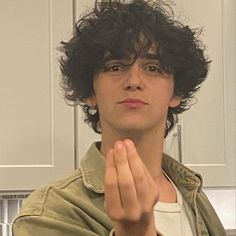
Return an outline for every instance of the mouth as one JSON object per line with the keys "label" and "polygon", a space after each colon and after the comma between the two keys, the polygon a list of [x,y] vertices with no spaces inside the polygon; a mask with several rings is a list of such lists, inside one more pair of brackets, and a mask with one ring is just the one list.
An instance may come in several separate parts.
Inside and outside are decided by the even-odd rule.
{"label": "mouth", "polygon": [[146,105],[148,105],[148,103],[140,99],[132,98],[127,98],[123,100],[118,102],[118,104],[120,104],[128,108],[140,108]]}

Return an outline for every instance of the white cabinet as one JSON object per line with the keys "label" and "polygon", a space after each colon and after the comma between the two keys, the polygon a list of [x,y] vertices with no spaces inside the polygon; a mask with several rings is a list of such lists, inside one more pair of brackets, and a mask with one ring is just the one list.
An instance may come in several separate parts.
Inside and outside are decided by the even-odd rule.
{"label": "white cabinet", "polygon": [[[194,106],[180,117],[180,121],[182,128],[182,160],[184,164],[203,175],[204,181],[204,186],[236,186],[235,163],[236,155],[235,149],[236,141],[236,58],[236,14],[236,0],[214,0],[200,0],[196,1],[182,0],[177,0],[178,11],[185,15],[185,20],[193,27],[205,26],[201,36],[206,44],[208,55],[212,61],[208,77],[197,96],[198,100]],[[174,152],[176,157],[178,157],[177,136],[169,136],[168,145],[173,147],[169,152]]]}
{"label": "white cabinet", "polygon": [[57,48],[60,41],[72,32],[73,24],[73,9],[72,0],[23,0],[19,1],[16,0],[12,1],[1,1],[0,6],[0,26],[1,30],[0,45],[1,56],[0,61],[1,77],[0,98],[0,191],[15,190],[31,190],[40,185],[62,176],[74,168],[74,132],[73,109],[65,105],[59,84],[59,79],[58,55]]}
{"label": "white cabinet", "polygon": [[[65,105],[59,83],[58,53],[56,49],[60,41],[70,36],[73,29],[73,20],[81,17],[81,13],[94,4],[93,0],[86,1],[58,0],[24,0],[18,1],[0,1],[0,26],[1,30],[0,45],[1,56],[0,61],[1,76],[0,99],[0,191],[21,190],[31,190],[38,186],[65,174],[74,168],[76,164],[86,151],[92,141],[100,139],[83,121],[83,115],[81,111]],[[198,95],[198,103],[180,117],[182,132],[182,160],[184,164],[199,172],[204,176],[204,186],[235,186],[236,100],[236,44],[236,2],[232,0],[215,0],[213,5],[211,0],[200,0],[196,1],[182,0],[176,0],[177,10],[183,15],[182,20],[188,23],[193,27],[205,26],[202,37],[207,46],[209,56],[212,61],[209,75]],[[167,151],[177,158],[180,152],[175,129],[169,136],[167,142]]]}

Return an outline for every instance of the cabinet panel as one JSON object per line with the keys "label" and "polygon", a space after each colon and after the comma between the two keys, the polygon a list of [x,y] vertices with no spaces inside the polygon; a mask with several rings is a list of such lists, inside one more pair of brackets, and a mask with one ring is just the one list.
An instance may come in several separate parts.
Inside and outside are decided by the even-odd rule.
{"label": "cabinet panel", "polygon": [[[84,121],[84,114],[81,108],[77,106],[76,111],[76,142],[76,157],[77,161],[76,162],[78,166],[80,160],[84,155],[90,146],[92,142],[96,141],[101,140],[101,139],[100,135],[95,133]],[[82,17],[80,16],[82,16],[94,6],[94,0],[90,0],[84,1],[76,0],[75,3],[75,19],[76,21]]]}
{"label": "cabinet panel", "polygon": [[235,165],[235,159],[236,155],[235,151],[236,107],[236,98],[235,100],[236,85],[235,81],[236,77],[235,67],[236,63],[236,49],[235,45],[236,37],[236,19],[235,15],[236,9],[236,2],[233,0],[220,0],[214,1],[214,8],[212,5],[212,1],[208,0],[193,1],[183,0],[178,0],[177,4],[180,12],[186,16],[185,21],[189,22],[191,27],[205,26],[202,36],[207,48],[207,53],[212,61],[208,77],[199,92],[197,98],[197,103],[188,111],[181,116],[182,132],[182,156],[184,164],[199,172],[204,176],[204,186],[236,186]]}
{"label": "cabinet panel", "polygon": [[1,116],[0,129],[0,190],[28,190],[33,189],[37,186],[64,174],[74,168],[73,121],[73,109],[66,106],[61,92],[59,86],[59,75],[57,47],[65,35],[69,35],[72,30],[72,1],[54,0],[24,0],[20,1],[2,1],[0,9],[0,25],[2,33],[0,40],[0,47],[1,53],[0,64],[1,68],[0,109]]}

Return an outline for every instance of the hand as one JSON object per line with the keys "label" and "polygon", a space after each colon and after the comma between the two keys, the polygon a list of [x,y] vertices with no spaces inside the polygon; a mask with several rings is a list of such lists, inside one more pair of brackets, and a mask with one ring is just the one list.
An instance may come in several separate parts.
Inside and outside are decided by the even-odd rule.
{"label": "hand", "polygon": [[130,140],[116,141],[113,149],[108,152],[106,156],[105,190],[105,205],[108,215],[113,221],[116,236],[127,236],[125,235],[134,236],[152,236],[156,235],[156,230],[155,226],[153,209],[158,199],[158,190],[156,185],[140,158],[132,141]]}

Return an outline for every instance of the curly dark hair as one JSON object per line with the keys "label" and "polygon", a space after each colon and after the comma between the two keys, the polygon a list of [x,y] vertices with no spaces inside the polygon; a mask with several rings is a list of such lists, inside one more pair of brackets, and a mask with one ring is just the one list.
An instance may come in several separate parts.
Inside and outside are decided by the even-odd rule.
{"label": "curly dark hair", "polygon": [[[95,132],[100,133],[99,112],[85,104],[85,99],[94,95],[93,84],[94,75],[103,68],[106,60],[105,56],[108,52],[114,58],[129,58],[133,56],[136,58],[150,49],[153,44],[158,46],[157,55],[162,70],[173,75],[175,83],[174,94],[181,97],[181,102],[177,107],[168,109],[165,136],[166,137],[169,131],[173,128],[176,121],[176,115],[190,108],[190,100],[192,99],[207,75],[209,62],[204,54],[204,46],[199,39],[200,31],[191,29],[175,19],[171,7],[159,0],[154,1],[136,0],[131,1],[113,0],[96,0],[94,9],[88,14],[83,17],[77,22],[73,36],[70,40],[61,42],[60,50],[64,53],[59,60],[62,73],[62,86],[65,92],[65,98],[75,104],[80,104],[85,112],[85,122],[89,123]],[[141,40],[140,35],[144,36],[146,40]]]}

